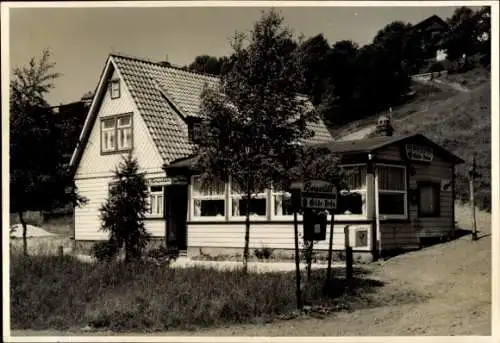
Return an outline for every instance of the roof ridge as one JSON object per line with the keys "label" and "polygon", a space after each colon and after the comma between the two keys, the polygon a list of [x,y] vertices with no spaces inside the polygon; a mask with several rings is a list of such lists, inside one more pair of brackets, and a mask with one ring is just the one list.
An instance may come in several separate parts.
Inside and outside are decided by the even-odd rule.
{"label": "roof ridge", "polygon": [[114,52],[109,54],[110,56],[123,58],[136,61],[148,63],[166,69],[173,69],[188,73],[193,74],[210,77],[218,80],[221,78],[218,76],[213,74],[190,70],[184,68],[183,66],[173,65],[168,62],[171,65],[162,65],[161,62],[155,61],[149,58],[144,57],[140,57],[125,53],[120,53]]}

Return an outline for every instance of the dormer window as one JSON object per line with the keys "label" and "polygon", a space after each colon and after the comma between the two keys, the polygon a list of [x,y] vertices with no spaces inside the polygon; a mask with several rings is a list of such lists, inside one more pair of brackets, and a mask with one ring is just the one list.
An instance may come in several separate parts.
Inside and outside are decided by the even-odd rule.
{"label": "dormer window", "polygon": [[201,122],[201,120],[202,119],[198,118],[191,117],[187,119],[188,131],[188,137],[190,142],[195,143],[196,143],[202,133]]}
{"label": "dormer window", "polygon": [[109,84],[109,90],[111,99],[115,99],[120,98],[120,80],[118,79],[112,79]]}

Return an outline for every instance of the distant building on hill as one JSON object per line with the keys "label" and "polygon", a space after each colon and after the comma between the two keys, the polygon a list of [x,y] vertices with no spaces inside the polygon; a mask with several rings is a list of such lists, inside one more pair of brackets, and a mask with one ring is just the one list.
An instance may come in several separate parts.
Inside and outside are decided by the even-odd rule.
{"label": "distant building on hill", "polygon": [[440,48],[443,41],[444,37],[449,30],[449,25],[437,15],[433,15],[418,23],[413,27],[414,31],[419,37],[422,47],[424,50],[427,58],[439,61],[446,59],[446,51]]}

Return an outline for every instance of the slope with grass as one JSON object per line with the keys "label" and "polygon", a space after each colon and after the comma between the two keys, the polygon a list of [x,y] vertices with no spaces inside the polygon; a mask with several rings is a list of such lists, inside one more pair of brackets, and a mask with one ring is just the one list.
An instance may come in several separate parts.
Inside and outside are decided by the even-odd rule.
{"label": "slope with grass", "polygon": [[[467,168],[475,154],[478,170],[482,175],[476,186],[477,205],[482,209],[491,210],[491,81],[489,71],[482,69],[476,69],[466,73],[447,75],[428,82],[415,82],[413,87],[416,92],[416,96],[405,104],[393,109],[392,115],[393,125],[396,134],[421,133],[467,161],[465,165],[457,166],[457,198],[466,201],[469,195],[467,176]],[[342,129],[336,130],[333,134],[339,139],[357,139],[375,135],[372,129],[379,115],[354,122]]]}

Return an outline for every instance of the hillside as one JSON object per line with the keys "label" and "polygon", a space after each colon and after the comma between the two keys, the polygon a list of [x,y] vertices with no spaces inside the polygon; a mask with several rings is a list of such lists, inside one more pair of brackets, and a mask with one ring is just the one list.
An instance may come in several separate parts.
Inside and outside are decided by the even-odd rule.
{"label": "hillside", "polygon": [[[405,104],[393,109],[392,116],[394,129],[396,134],[421,133],[458,155],[469,163],[475,153],[477,158],[478,171],[484,176],[477,183],[476,193],[478,206],[483,209],[490,210],[491,206],[491,85],[489,72],[483,69],[476,69],[463,74],[446,75],[431,81],[414,82],[413,89],[417,92],[412,100]],[[355,122],[333,133],[339,139],[358,139],[364,136],[374,135],[375,124],[379,114],[372,117]],[[457,166],[457,196],[464,200],[468,200],[467,165]]]}

